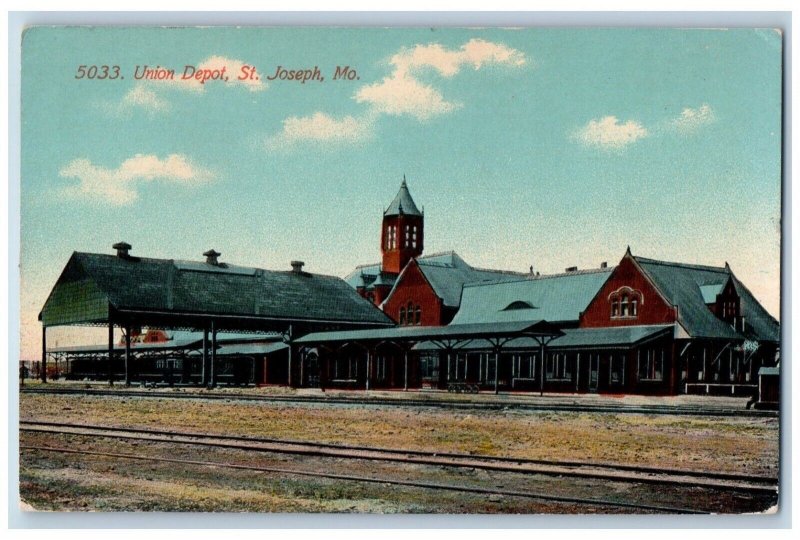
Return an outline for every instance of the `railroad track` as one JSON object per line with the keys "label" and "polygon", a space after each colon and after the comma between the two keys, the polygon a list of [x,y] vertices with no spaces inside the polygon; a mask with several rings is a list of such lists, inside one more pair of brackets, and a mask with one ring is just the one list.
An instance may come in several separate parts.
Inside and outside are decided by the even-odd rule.
{"label": "railroad track", "polygon": [[151,462],[157,462],[252,471],[267,473],[273,473],[348,481],[389,485],[487,495],[495,495],[530,499],[568,504],[621,508],[671,514],[708,514],[706,512],[690,508],[686,508],[589,498],[558,496],[548,494],[498,488],[488,488],[427,482],[411,481],[355,475],[316,472],[293,469],[244,465],[210,461],[187,460],[122,453],[102,452],[79,450],[69,448],[22,445],[19,449],[24,450],[65,454],[74,454]]}
{"label": "railroad track", "polygon": [[378,461],[422,465],[487,470],[496,472],[581,478],[617,482],[640,483],[731,491],[763,495],[777,493],[777,478],[745,474],[669,469],[617,464],[516,458],[349,445],[292,440],[135,428],[21,420],[20,431],[97,438],[106,438],[211,447],[235,450],[345,459]]}
{"label": "railroad track", "polygon": [[242,394],[227,394],[206,392],[144,391],[101,389],[55,388],[21,388],[19,392],[30,394],[48,394],[147,398],[152,399],[182,399],[276,403],[322,404],[412,407],[430,407],[463,410],[518,410],[552,412],[590,412],[594,413],[710,416],[723,417],[778,417],[778,411],[735,409],[712,409],[688,406],[650,405],[601,405],[589,403],[573,403],[557,402],[545,403],[525,402],[520,400],[506,401],[492,400],[469,401],[457,400],[367,397],[354,398],[335,396],[261,396]]}

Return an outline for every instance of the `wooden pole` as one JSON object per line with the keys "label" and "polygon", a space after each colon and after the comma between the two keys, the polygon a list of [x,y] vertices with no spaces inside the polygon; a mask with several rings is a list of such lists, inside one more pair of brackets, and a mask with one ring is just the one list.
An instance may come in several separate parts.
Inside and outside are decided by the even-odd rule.
{"label": "wooden pole", "polygon": [[130,369],[131,343],[131,328],[128,324],[125,329],[125,361],[124,365],[125,371],[125,386],[131,386]]}
{"label": "wooden pole", "polygon": [[495,367],[494,388],[494,392],[496,396],[499,392],[499,349],[497,346],[495,349]]}
{"label": "wooden pole", "polygon": [[287,383],[288,387],[293,388],[293,356],[292,352],[291,339],[292,327],[293,326],[289,325],[286,338],[287,338],[288,349],[287,354],[288,354],[287,367],[288,368]]}
{"label": "wooden pole", "polygon": [[114,327],[112,322],[109,322],[108,331],[108,371],[109,385],[113,386],[114,382],[113,375],[113,344],[114,346],[113,337],[114,339],[113,331]]}
{"label": "wooden pole", "polygon": [[370,390],[371,374],[371,363],[372,365],[371,356],[371,352],[368,348],[367,352],[366,373],[366,380],[365,387],[366,385],[366,390]]}
{"label": "wooden pole", "polygon": [[43,325],[42,330],[42,346],[41,367],[41,371],[40,376],[42,383],[47,383],[47,359],[46,330],[46,326]]}
{"label": "wooden pole", "polygon": [[215,323],[212,319],[211,324],[211,348],[210,375],[210,387],[212,388],[216,387],[216,359],[217,337],[217,332]]}
{"label": "wooden pole", "polygon": [[208,359],[208,329],[204,327],[203,332],[202,354],[201,377],[201,386],[208,386],[208,365],[207,367]]}
{"label": "wooden pole", "polygon": [[404,349],[404,391],[408,391],[408,374],[409,376],[408,369],[408,349]]}
{"label": "wooden pole", "polygon": [[541,354],[540,377],[540,396],[544,395],[543,394],[544,385],[545,363],[545,348],[544,341],[542,340],[540,341],[541,347]]}

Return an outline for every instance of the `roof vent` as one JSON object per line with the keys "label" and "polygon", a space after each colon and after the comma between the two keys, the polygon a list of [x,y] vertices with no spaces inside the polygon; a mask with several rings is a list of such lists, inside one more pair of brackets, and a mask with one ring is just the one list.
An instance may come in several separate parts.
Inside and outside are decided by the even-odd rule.
{"label": "roof vent", "polygon": [[219,265],[218,257],[221,256],[221,253],[217,252],[213,249],[212,249],[202,253],[206,258],[206,263],[217,266]]}
{"label": "roof vent", "polygon": [[600,267],[602,269],[604,269],[608,268],[608,264],[605,260],[604,262],[601,262]]}
{"label": "roof vent", "polygon": [[577,266],[573,266],[571,267],[567,267],[565,270],[565,272],[575,272],[579,269],[578,268]]}
{"label": "roof vent", "polygon": [[304,261],[298,261],[294,260],[296,261],[291,261],[291,265],[293,273],[301,273],[304,265]]}
{"label": "roof vent", "polygon": [[130,258],[129,251],[132,247],[131,245],[123,241],[113,244],[112,248],[117,250],[117,256],[123,258]]}

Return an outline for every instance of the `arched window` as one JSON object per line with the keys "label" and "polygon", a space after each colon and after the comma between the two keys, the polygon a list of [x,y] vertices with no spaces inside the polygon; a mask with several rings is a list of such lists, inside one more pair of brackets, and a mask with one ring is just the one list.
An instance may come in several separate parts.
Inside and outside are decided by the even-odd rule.
{"label": "arched window", "polygon": [[406,310],[403,306],[400,309],[399,321],[399,325],[405,325],[406,323]]}
{"label": "arched window", "polygon": [[404,229],[405,229],[404,247],[408,247],[411,245],[410,242],[410,226],[406,225]]}
{"label": "arched window", "polygon": [[421,322],[421,308],[418,304],[415,310],[415,324],[420,326]]}
{"label": "arched window", "polygon": [[413,226],[412,230],[411,241],[411,247],[416,249],[417,245],[417,226]]}
{"label": "arched window", "polygon": [[612,318],[634,318],[638,317],[640,305],[643,305],[643,296],[641,292],[626,286],[623,286],[610,294],[608,298],[610,305]]}

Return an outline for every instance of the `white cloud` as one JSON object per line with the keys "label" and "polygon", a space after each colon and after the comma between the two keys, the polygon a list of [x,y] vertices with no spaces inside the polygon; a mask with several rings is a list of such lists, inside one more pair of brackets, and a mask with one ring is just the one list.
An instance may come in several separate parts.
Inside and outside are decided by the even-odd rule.
{"label": "white cloud", "polygon": [[310,116],[302,117],[290,117],[284,120],[281,132],[267,140],[267,146],[271,148],[286,147],[302,141],[311,141],[325,143],[357,142],[372,135],[372,116],[358,118],[351,116],[345,116],[338,120],[322,112],[316,112]]}
{"label": "white cloud", "polygon": [[341,142],[356,142],[373,135],[373,123],[382,115],[400,116],[407,115],[420,121],[451,112],[464,105],[446,100],[440,91],[432,85],[421,82],[416,76],[423,70],[430,70],[442,77],[453,77],[466,66],[478,70],[489,63],[517,67],[526,64],[525,54],[508,46],[474,38],[456,50],[450,50],[439,44],[418,45],[400,50],[388,60],[394,70],[380,81],[359,87],[352,99],[369,107],[362,116],[346,116],[340,119],[334,118],[323,112],[317,112],[307,117],[291,117],[284,120],[282,130],[267,141],[267,148],[285,147],[300,141],[315,141],[320,143]]}
{"label": "white cloud", "polygon": [[129,204],[138,199],[137,183],[142,182],[160,180],[182,185],[191,185],[209,180],[215,176],[208,170],[196,167],[185,156],[178,154],[171,154],[163,160],[154,155],[144,155],[138,154],[123,161],[117,169],[110,169],[94,165],[89,159],[75,159],[60,170],[59,175],[64,178],[78,178],[80,183],[66,188],[65,193],[69,196],[88,199],[116,206]]}
{"label": "white cloud", "polygon": [[643,125],[636,121],[632,120],[622,123],[614,116],[607,116],[597,120],[591,120],[574,134],[575,138],[587,146],[591,146],[613,150],[620,150],[640,139],[648,136],[649,132]]}
{"label": "white cloud", "polygon": [[526,63],[525,56],[519,51],[501,44],[494,43],[478,39],[472,39],[457,50],[449,50],[438,44],[418,45],[410,49],[403,49],[391,58],[390,62],[395,68],[395,74],[401,75],[427,67],[431,67],[447,78],[457,74],[464,65],[468,65],[478,71],[484,64],[493,63],[519,67]]}
{"label": "white cloud", "polygon": [[386,114],[398,116],[407,114],[424,121],[434,116],[450,112],[462,105],[456,103],[445,101],[441,93],[432,87],[421,83],[409,75],[401,76],[397,74],[378,83],[362,87],[355,96],[356,101],[360,103],[369,103],[375,111]]}
{"label": "white cloud", "polygon": [[525,56],[518,50],[499,44],[477,39],[473,39],[457,50],[449,50],[438,44],[418,45],[410,49],[403,49],[391,57],[389,63],[394,66],[394,72],[380,81],[360,88],[355,95],[356,102],[370,104],[375,111],[385,114],[398,116],[407,114],[423,121],[435,116],[447,113],[459,108],[462,104],[446,101],[438,90],[417,80],[414,76],[425,68],[431,68],[440,75],[446,77],[452,77],[460,72],[463,66],[469,66],[476,70],[490,63],[519,67],[526,63]]}
{"label": "white cloud", "polygon": [[676,130],[683,133],[688,133],[693,132],[703,126],[711,123],[715,121],[715,115],[713,110],[708,104],[704,104],[697,108],[684,108],[679,116],[671,121],[670,125]]}

